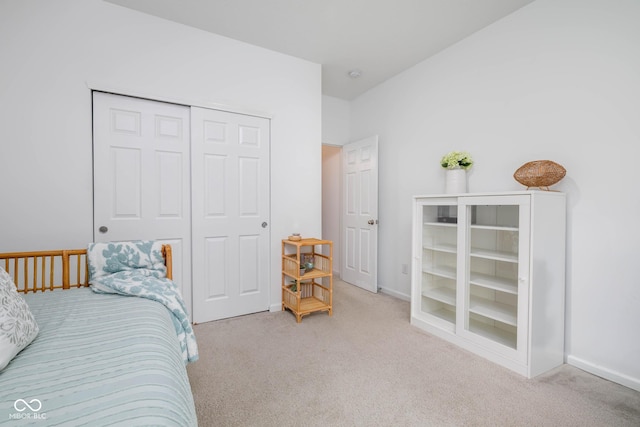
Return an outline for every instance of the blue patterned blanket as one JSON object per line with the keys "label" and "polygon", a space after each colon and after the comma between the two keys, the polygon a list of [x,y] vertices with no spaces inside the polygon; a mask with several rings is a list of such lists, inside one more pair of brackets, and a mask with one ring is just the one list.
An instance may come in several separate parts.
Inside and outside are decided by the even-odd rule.
{"label": "blue patterned blanket", "polygon": [[91,288],[95,293],[108,293],[141,297],[159,302],[165,306],[171,314],[181,348],[185,363],[195,362],[198,358],[198,350],[196,340],[188,316],[185,304],[176,283],[166,278],[166,269],[161,251],[162,243],[154,241],[133,241],[127,242],[93,243],[89,244],[87,253]]}

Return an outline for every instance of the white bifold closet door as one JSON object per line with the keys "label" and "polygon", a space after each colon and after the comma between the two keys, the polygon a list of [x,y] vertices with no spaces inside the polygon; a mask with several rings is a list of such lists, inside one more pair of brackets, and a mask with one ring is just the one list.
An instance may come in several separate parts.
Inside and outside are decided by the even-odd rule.
{"label": "white bifold closet door", "polygon": [[179,285],[193,321],[197,323],[267,310],[269,304],[268,273],[269,263],[269,120],[264,118],[110,94],[94,91],[94,240],[101,241],[148,239],[160,240],[173,245],[174,279]]}

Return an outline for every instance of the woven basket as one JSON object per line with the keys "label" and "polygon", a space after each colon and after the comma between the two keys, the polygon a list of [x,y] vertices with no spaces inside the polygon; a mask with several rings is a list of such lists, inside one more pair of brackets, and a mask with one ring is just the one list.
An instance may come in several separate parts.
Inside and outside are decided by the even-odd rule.
{"label": "woven basket", "polygon": [[550,160],[539,160],[526,163],[516,170],[513,176],[514,176],[515,180],[528,188],[537,187],[548,191],[550,186],[560,181],[566,174],[566,169],[562,166]]}

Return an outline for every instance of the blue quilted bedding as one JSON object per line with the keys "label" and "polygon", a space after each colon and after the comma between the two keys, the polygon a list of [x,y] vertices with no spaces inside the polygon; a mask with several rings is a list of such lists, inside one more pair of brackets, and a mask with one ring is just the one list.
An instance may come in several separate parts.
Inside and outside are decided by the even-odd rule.
{"label": "blue quilted bedding", "polygon": [[24,295],[40,327],[39,336],[0,373],[0,425],[94,426],[115,425],[130,426],[147,425],[170,426],[197,426],[197,420],[193,400],[180,345],[170,313],[163,305],[150,299],[109,294],[97,294],[86,288]]}
{"label": "blue quilted bedding", "polygon": [[87,252],[91,289],[97,293],[111,293],[150,299],[159,302],[164,305],[171,314],[178,338],[185,363],[197,362],[199,356],[196,339],[191,326],[185,304],[176,283],[166,278],[166,269],[161,252],[162,244],[157,241],[138,241],[127,242],[90,243]]}

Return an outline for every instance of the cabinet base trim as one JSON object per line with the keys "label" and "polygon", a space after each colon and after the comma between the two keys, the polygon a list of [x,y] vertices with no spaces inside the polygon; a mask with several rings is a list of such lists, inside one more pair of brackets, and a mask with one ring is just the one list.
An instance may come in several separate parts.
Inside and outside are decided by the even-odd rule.
{"label": "cabinet base trim", "polygon": [[528,378],[532,378],[529,367],[516,362],[503,356],[498,354],[464,338],[441,329],[412,316],[411,324],[424,331],[443,339],[477,355]]}
{"label": "cabinet base trim", "polygon": [[634,378],[624,374],[614,371],[610,369],[584,360],[571,355],[566,358],[568,364],[605,379],[635,390],[640,392],[640,378]]}

